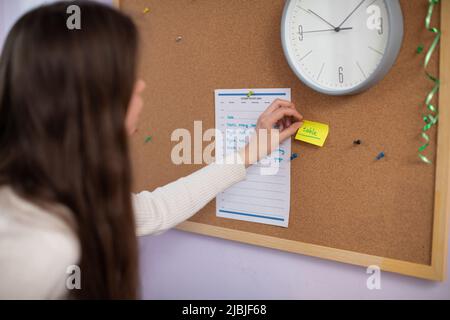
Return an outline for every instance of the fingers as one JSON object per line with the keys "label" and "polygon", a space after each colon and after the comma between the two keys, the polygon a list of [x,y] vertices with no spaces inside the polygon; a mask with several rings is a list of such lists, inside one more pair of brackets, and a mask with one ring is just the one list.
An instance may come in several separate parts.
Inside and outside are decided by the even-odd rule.
{"label": "fingers", "polygon": [[279,120],[281,120],[286,117],[291,117],[298,121],[302,121],[303,117],[296,109],[294,109],[287,107],[280,107],[275,111],[273,112],[268,116],[269,120],[272,124],[276,124]]}
{"label": "fingers", "polygon": [[288,117],[285,119],[286,127],[287,127],[291,126],[292,122],[290,117]]}
{"label": "fingers", "polygon": [[274,128],[278,129],[279,133],[279,137],[280,143],[284,141],[296,133],[303,124],[303,116],[299,113],[294,104],[288,101],[284,100],[277,99],[272,103],[260,117],[259,121],[260,129],[270,129]]}
{"label": "fingers", "polygon": [[281,107],[285,107],[295,109],[295,105],[291,102],[286,100],[277,99],[272,102],[272,103],[263,113],[263,115],[267,115],[273,112],[279,108]]}
{"label": "fingers", "polygon": [[292,136],[296,134],[296,133],[300,128],[303,124],[303,122],[299,121],[301,122],[296,122],[294,123],[283,131],[280,132],[280,143],[284,141]]}

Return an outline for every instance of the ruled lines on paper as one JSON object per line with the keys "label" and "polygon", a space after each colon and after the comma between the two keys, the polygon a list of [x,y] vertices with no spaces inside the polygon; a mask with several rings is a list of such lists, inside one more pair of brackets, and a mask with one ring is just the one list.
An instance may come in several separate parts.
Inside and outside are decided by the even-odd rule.
{"label": "ruled lines on paper", "polygon": [[[216,214],[220,217],[279,226],[288,228],[290,205],[290,165],[291,143],[290,139],[284,143],[268,157],[248,169],[246,180],[239,183],[218,195],[217,200]],[[259,116],[277,98],[291,101],[290,89],[240,89],[236,90],[228,89],[215,90],[216,127],[222,134],[223,144],[218,143],[217,154],[221,156],[237,151],[246,145],[248,138],[254,131]]]}

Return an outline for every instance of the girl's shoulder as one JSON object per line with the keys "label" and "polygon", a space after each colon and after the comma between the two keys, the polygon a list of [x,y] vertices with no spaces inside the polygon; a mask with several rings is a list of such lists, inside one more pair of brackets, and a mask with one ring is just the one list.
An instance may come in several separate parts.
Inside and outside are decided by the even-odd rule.
{"label": "girl's shoulder", "polygon": [[70,222],[70,212],[58,206],[57,214],[37,206],[21,198],[9,187],[0,187],[0,270],[3,270],[0,274],[0,298],[53,299],[64,298],[68,294],[66,283],[80,257],[80,246],[74,229]]}

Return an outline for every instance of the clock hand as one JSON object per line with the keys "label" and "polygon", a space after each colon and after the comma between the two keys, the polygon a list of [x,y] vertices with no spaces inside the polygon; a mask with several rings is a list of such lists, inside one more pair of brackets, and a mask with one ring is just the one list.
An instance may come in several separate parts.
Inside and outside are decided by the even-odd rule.
{"label": "clock hand", "polygon": [[[337,31],[334,29],[326,29],[322,30],[318,30],[308,31],[304,31],[303,34],[308,33],[314,33],[332,31]],[[354,28],[352,27],[346,27],[344,28],[340,28],[341,32],[343,30],[350,30]]]}
{"label": "clock hand", "polygon": [[341,26],[353,15],[366,0],[362,0],[357,6],[344,20],[337,28],[340,29]]}
{"label": "clock hand", "polygon": [[308,13],[309,12],[316,16],[323,21],[333,28],[333,30],[337,31],[339,30],[336,30],[337,28],[326,20],[316,13],[310,9],[308,9]]}

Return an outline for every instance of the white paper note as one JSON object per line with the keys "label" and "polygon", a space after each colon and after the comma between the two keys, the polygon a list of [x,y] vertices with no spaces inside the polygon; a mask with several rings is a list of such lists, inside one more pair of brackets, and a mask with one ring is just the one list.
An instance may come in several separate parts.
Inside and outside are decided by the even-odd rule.
{"label": "white paper note", "polygon": [[[220,217],[279,226],[288,227],[290,207],[290,171],[291,141],[289,138],[270,156],[248,169],[246,180],[237,184],[217,196],[216,214]],[[290,101],[291,97],[290,89],[240,89],[236,90],[223,89],[215,91],[216,128],[222,133],[223,144],[217,143],[216,153],[218,157],[231,153],[245,146],[248,137],[254,129],[259,116],[277,98]]]}

